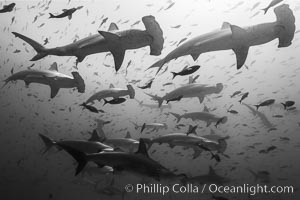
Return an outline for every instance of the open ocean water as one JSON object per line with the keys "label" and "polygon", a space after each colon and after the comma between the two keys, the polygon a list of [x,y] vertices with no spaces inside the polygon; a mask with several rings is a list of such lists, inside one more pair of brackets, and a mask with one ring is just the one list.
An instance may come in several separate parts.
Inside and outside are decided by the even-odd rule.
{"label": "open ocean water", "polygon": [[[32,69],[47,70],[55,61],[58,66],[58,71],[72,77],[71,72],[78,71],[85,83],[85,93],[80,93],[75,89],[60,89],[55,98],[50,98],[50,86],[33,83],[27,88],[22,80],[7,83],[0,91],[0,199],[10,200],[29,199],[34,200],[57,199],[126,199],[174,199],[207,200],[211,199],[222,200],[296,200],[300,198],[299,188],[300,124],[300,32],[299,28],[300,10],[300,0],[285,0],[270,8],[265,15],[261,9],[267,7],[271,1],[253,0],[117,0],[64,0],[22,1],[16,0],[12,12],[0,13],[0,80],[4,80],[13,74],[23,70]],[[210,152],[204,150],[199,157],[193,159],[194,149],[174,145],[173,149],[167,144],[155,144],[147,151],[151,158],[176,174],[180,174],[190,178],[208,174],[211,166],[216,174],[229,180],[221,185],[229,187],[242,186],[247,188],[258,185],[278,186],[279,190],[273,194],[265,192],[253,195],[253,190],[239,194],[232,192],[215,193],[209,190],[210,182],[203,178],[202,184],[195,183],[189,186],[200,190],[189,191],[182,178],[157,180],[124,171],[106,174],[100,172],[92,163],[88,163],[86,171],[74,177],[77,162],[65,151],[54,148],[43,154],[45,146],[38,134],[43,134],[55,140],[88,140],[94,128],[101,132],[97,124],[98,119],[111,122],[104,125],[102,129],[107,138],[124,138],[128,131],[133,139],[146,138],[155,138],[172,133],[186,133],[190,125],[198,125],[196,132],[200,136],[215,134],[222,136],[229,136],[226,149],[219,162],[211,158]],[[250,47],[244,66],[237,70],[235,53],[231,50],[202,53],[195,61],[188,55],[166,63],[159,74],[155,76],[157,68],[146,71],[151,65],[188,40],[195,37],[221,28],[224,21],[242,28],[243,27],[276,21],[275,8],[284,4],[288,5],[296,19],[294,37],[290,46],[278,49],[278,38],[265,44]],[[111,23],[115,23],[120,30],[137,29],[146,30],[141,18],[149,15],[154,16],[163,32],[164,43],[161,55],[151,55],[149,46],[127,51],[120,69],[116,73],[113,56],[110,52],[106,52],[89,55],[76,66],[76,57],[51,55],[36,61],[29,60],[36,55],[35,50],[26,42],[11,33],[17,32],[42,44],[47,39],[46,49],[69,44],[102,31],[107,31]],[[189,76],[177,76],[174,80],[171,72],[180,72],[184,66],[200,65],[200,69],[193,73],[193,77],[199,75],[196,83],[215,86],[218,82],[223,84],[223,89],[220,93],[207,95],[201,104],[197,98],[183,98],[178,101],[169,101],[170,107],[162,109],[145,93],[162,96],[189,82]],[[131,84],[136,92],[133,100],[127,96],[125,102],[118,104],[107,104],[103,107],[103,100],[92,105],[105,112],[93,113],[79,106],[95,93],[109,88],[112,83],[113,87],[126,89],[126,85]],[[203,121],[187,119],[181,119],[179,123],[170,112],[180,114],[203,111],[205,106],[216,116],[227,116],[227,122],[215,126],[215,122],[209,126]],[[77,8],[83,6],[72,14],[72,18],[49,18],[49,13],[61,15],[63,9]],[[163,129],[145,129],[141,134],[141,128],[144,123],[155,123],[167,124]],[[269,99],[275,99],[275,104],[260,107],[258,114],[254,105]],[[294,105],[285,110],[281,103],[294,100]],[[181,192],[171,191],[175,183],[183,187]],[[240,104],[241,95],[249,91],[248,97]],[[136,188],[139,183],[149,187],[144,191]],[[141,89],[153,77],[151,88]],[[280,32],[287,30],[284,23],[277,26]],[[0,9],[13,1],[0,1]],[[125,191],[127,184],[132,184],[133,191]],[[169,192],[163,195],[161,188],[170,188]],[[242,92],[231,99],[230,95],[237,91]],[[237,113],[227,112],[234,109]],[[286,186],[292,186],[288,192]],[[204,183],[206,188],[202,194]],[[144,106],[151,103],[152,107]]]}

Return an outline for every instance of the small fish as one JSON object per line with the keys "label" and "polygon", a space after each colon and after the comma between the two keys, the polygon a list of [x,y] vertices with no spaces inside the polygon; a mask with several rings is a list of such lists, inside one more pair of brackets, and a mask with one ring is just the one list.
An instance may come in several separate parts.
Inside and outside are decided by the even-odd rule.
{"label": "small fish", "polygon": [[218,162],[222,161],[221,160],[219,155],[217,154],[215,154],[211,153],[211,160],[214,159]]}
{"label": "small fish", "polygon": [[99,112],[104,113],[104,111],[103,110],[99,110],[93,106],[89,105],[85,104],[87,103],[83,103],[79,105],[86,109],[90,111],[90,112],[99,113]]}
{"label": "small fish", "polygon": [[223,122],[223,120],[227,117],[223,117],[221,118],[216,122],[215,127],[217,128],[219,124]]}
{"label": "small fish", "polygon": [[172,82],[168,82],[168,83],[163,84],[163,86],[172,85],[173,83]]}
{"label": "small fish", "polygon": [[245,92],[247,93],[244,93],[239,101],[240,103],[241,104],[243,100],[247,98],[249,94],[249,92]]}
{"label": "small fish", "polygon": [[104,102],[103,106],[108,103],[111,104],[120,104],[126,101],[126,99],[124,98],[117,98],[113,99],[109,101],[105,99],[104,100],[103,98]]}
{"label": "small fish", "polygon": [[283,105],[285,110],[289,107],[293,106],[295,103],[294,101],[287,101],[284,103],[280,103]]}
{"label": "small fish", "polygon": [[181,71],[176,73],[177,72],[171,72],[173,75],[173,79],[178,75],[182,76],[189,75],[197,71],[200,67],[199,65],[194,65],[196,66],[186,67]]}
{"label": "small fish", "polygon": [[283,115],[273,115],[274,118],[283,118]]}
{"label": "small fish", "polygon": [[183,97],[183,95],[181,95],[177,97],[172,99],[168,99],[167,102],[168,103],[171,101],[180,101]]}
{"label": "small fish", "polygon": [[268,6],[266,8],[262,9],[264,12],[265,15],[269,9],[270,8],[274,6],[283,1],[284,0],[272,0]]}
{"label": "small fish", "polygon": [[44,45],[48,44],[49,40],[48,42],[48,38],[47,37],[44,41],[44,44],[42,45]]}
{"label": "small fish", "polygon": [[241,91],[237,91],[233,93],[230,97],[232,98],[241,93]]}
{"label": "small fish", "polygon": [[268,132],[270,132],[278,129],[274,127],[269,129],[268,128]]}
{"label": "small fish", "polygon": [[228,110],[226,111],[232,114],[238,114],[238,111],[234,110]]}
{"label": "small fish", "polygon": [[108,18],[107,16],[106,18],[104,18],[99,26],[99,28],[105,23],[107,23],[105,22],[109,19]]}
{"label": "small fish", "polygon": [[289,111],[296,110],[296,107],[291,107],[286,109]]}
{"label": "small fish", "polygon": [[275,99],[270,99],[265,101],[264,101],[261,103],[257,105],[254,105],[258,111],[259,107],[265,106],[269,106],[275,103]]}
{"label": "small fish", "polygon": [[189,135],[189,134],[193,134],[197,135],[196,130],[198,126],[198,125],[195,126],[189,125],[189,128],[186,134]]}
{"label": "small fish", "polygon": [[151,81],[147,81],[149,82],[145,84],[147,85],[142,86],[138,86],[138,88],[143,89],[151,88],[152,84],[154,79],[149,80]]}
{"label": "small fish", "polygon": [[2,9],[1,8],[0,13],[2,13],[11,12],[14,8],[16,4],[14,3],[12,3],[8,5],[4,5]]}

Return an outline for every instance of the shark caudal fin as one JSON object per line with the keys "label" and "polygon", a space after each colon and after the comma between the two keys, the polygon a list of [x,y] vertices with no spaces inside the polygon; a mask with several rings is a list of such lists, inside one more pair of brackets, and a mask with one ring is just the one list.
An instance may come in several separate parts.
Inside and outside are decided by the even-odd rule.
{"label": "shark caudal fin", "polygon": [[84,153],[74,149],[74,148],[71,147],[67,145],[63,144],[58,144],[59,146],[67,152],[77,161],[78,165],[76,169],[75,176],[79,174],[83,169],[86,165],[88,161],[87,159],[87,155]]}
{"label": "shark caudal fin", "polygon": [[144,23],[146,30],[147,33],[152,36],[152,42],[150,45],[150,55],[160,55],[163,48],[164,40],[163,36],[163,32],[160,26],[153,16],[149,15],[151,16],[145,16],[142,18],[142,22]]}
{"label": "shark caudal fin", "polygon": [[84,93],[85,91],[85,83],[83,79],[78,72],[72,72],[72,76],[74,77],[74,82],[75,80],[76,87],[79,93]]}
{"label": "shark caudal fin", "polygon": [[133,87],[131,87],[133,86],[129,84],[128,86],[127,84],[127,88],[129,93],[129,97],[132,99],[134,99],[135,95],[135,91]]}
{"label": "shark caudal fin", "polygon": [[45,149],[43,153],[44,154],[52,147],[57,143],[52,139],[42,134],[39,134],[40,138],[41,138],[45,145]]}
{"label": "shark caudal fin", "polygon": [[274,11],[276,15],[277,21],[277,25],[274,27],[278,29],[278,37],[279,41],[278,48],[291,46],[294,36],[296,27],[295,26],[295,17],[292,10],[289,7],[286,3],[275,8]]}
{"label": "shark caudal fin", "polygon": [[164,100],[163,98],[156,95],[151,95],[153,94],[144,93],[146,94],[152,98],[152,100],[159,102],[158,103],[158,107],[160,108]]}
{"label": "shark caudal fin", "polygon": [[38,54],[34,56],[31,60],[31,61],[35,61],[45,57],[46,56],[50,54],[48,53],[47,49],[37,42],[21,34],[15,32],[11,32],[16,36],[14,37],[18,37],[26,42],[34,48],[37,53]]}
{"label": "shark caudal fin", "polygon": [[181,119],[181,115],[177,114],[178,113],[168,112],[171,114],[177,119],[177,124]]}
{"label": "shark caudal fin", "polygon": [[49,13],[49,18],[55,18],[55,16],[51,13]]}
{"label": "shark caudal fin", "polygon": [[162,68],[165,63],[166,63],[165,58],[160,60],[159,60],[152,65],[147,69],[146,70],[146,71],[153,68],[158,68],[157,73],[156,71],[156,76]]}

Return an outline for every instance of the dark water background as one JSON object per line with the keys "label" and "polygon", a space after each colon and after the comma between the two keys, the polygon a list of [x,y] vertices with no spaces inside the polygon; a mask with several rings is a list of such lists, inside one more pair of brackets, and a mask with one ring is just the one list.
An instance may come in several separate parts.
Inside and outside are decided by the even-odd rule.
{"label": "dark water background", "polygon": [[[220,28],[224,21],[241,26],[256,24],[276,20],[272,7],[266,15],[259,10],[267,5],[270,1],[262,1],[258,7],[250,10],[259,1],[217,0],[174,1],[175,5],[167,9],[171,5],[170,1],[131,0],[93,1],[52,1],[46,10],[44,5],[49,1],[16,1],[16,10],[10,13],[0,14],[0,79],[4,80],[9,75],[12,68],[16,72],[23,70],[34,62],[29,61],[35,54],[34,50],[27,44],[12,35],[12,31],[19,32],[42,43],[46,36],[49,40],[48,48],[70,43],[76,38],[83,38],[100,30],[106,30],[111,22],[116,22],[121,30],[133,28],[144,29],[143,23],[131,26],[145,15],[154,15],[163,30],[165,39],[164,47],[161,57],[150,56],[148,47],[127,52],[121,70],[116,74],[114,69],[112,56],[105,53],[88,56],[77,66],[86,83],[86,91],[83,95],[74,90],[61,89],[56,97],[50,100],[50,89],[46,86],[33,84],[28,88],[24,88],[24,82],[12,83],[0,90],[0,199],[52,199],[78,199],[121,199],[120,195],[110,197],[97,193],[91,181],[96,179],[101,181],[102,177],[74,177],[75,163],[71,157],[63,152],[52,151],[42,156],[43,144],[37,134],[44,133],[55,139],[86,139],[90,136],[88,132],[96,128],[95,118],[113,121],[104,127],[105,134],[110,138],[124,137],[128,129],[134,139],[140,137],[139,130],[135,130],[132,121],[138,124],[154,122],[167,123],[169,128],[160,132],[145,133],[144,137],[152,137],[177,131],[175,118],[167,114],[169,109],[163,111],[141,107],[135,100],[128,100],[123,104],[114,106],[108,105],[103,108],[107,114],[94,114],[83,110],[77,105],[84,101],[95,92],[107,88],[111,83],[120,88],[125,88],[127,83],[133,80],[143,80],[133,86],[136,90],[136,99],[153,104],[144,91],[137,88],[154,76],[154,72],[143,70],[175,48],[179,41],[185,37],[190,38]],[[238,72],[235,67],[235,57],[232,51],[205,53],[195,63],[190,56],[180,58],[168,64],[169,70],[154,81],[151,89],[145,92],[162,95],[189,81],[187,77],[179,77],[174,80],[175,85],[163,87],[164,83],[171,81],[172,77],[170,71],[179,71],[186,65],[200,64],[202,68],[194,74],[201,75],[197,82],[207,84],[223,83],[225,87],[220,96],[212,95],[205,99],[204,104],[220,116],[228,115],[229,121],[218,128],[212,127],[206,128],[204,123],[199,123],[198,135],[208,135],[212,128],[217,134],[230,136],[226,153],[232,158],[223,160],[217,165],[206,156],[191,160],[192,150],[184,150],[185,157],[178,157],[175,152],[182,152],[181,148],[170,149],[165,145],[151,147],[158,150],[151,157],[168,167],[190,175],[206,174],[210,165],[214,167],[218,174],[232,178],[231,184],[257,183],[247,169],[268,171],[271,175],[271,185],[292,185],[299,188],[300,171],[299,155],[299,131],[300,67],[299,33],[296,33],[292,45],[287,48],[277,49],[277,39],[265,45],[250,48],[246,64],[249,69],[244,67]],[[239,98],[231,99],[229,95],[238,90],[251,93],[245,102],[252,105],[269,98],[276,98],[276,104],[269,108],[260,109],[277,129],[268,133],[268,128],[244,106],[238,103]],[[34,69],[48,69],[53,62],[58,62],[60,72],[70,75],[75,69],[75,57],[64,57],[49,56],[36,62]],[[172,103],[172,112],[180,113],[203,110],[203,105],[195,98]],[[61,9],[81,6],[85,7],[73,14],[72,20],[64,19],[48,19],[48,13],[60,13]],[[191,195],[184,194],[168,197],[144,195],[137,199],[210,199],[211,195]],[[296,190],[293,195],[258,195],[251,199],[277,200],[299,199],[300,194]],[[297,32],[300,16],[300,2],[295,0],[285,1],[295,13]],[[286,111],[278,104],[287,100],[295,100],[297,109],[291,113]],[[116,184],[121,187],[138,179],[125,175],[116,179]],[[276,150],[265,155],[257,152],[272,145],[277,146]],[[237,116],[226,112],[230,105],[240,112]],[[249,199],[244,195],[229,195],[229,199]],[[108,16],[108,21],[99,27],[101,20]],[[182,120],[180,123],[197,124],[189,120]],[[11,2],[1,0],[0,7]],[[272,118],[277,114],[282,114],[284,118]],[[288,137],[290,141],[282,141],[279,137]],[[136,199],[132,194],[124,199]],[[253,150],[248,146],[259,143]],[[124,70],[131,60],[127,74]],[[38,14],[37,22],[31,23]],[[21,53],[13,53],[17,48]],[[237,168],[231,171],[232,166]]]}

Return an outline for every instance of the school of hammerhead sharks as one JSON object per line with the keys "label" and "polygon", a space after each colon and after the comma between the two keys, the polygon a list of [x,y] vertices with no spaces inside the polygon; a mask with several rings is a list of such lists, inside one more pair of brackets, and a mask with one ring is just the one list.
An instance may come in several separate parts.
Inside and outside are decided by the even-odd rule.
{"label": "school of hammerhead sharks", "polygon": [[[106,173],[127,171],[157,180],[169,177],[175,177],[186,182],[192,181],[193,177],[188,177],[182,174],[176,174],[153,159],[148,154],[148,150],[154,144],[168,144],[171,148],[178,146],[190,148],[194,151],[193,160],[204,153],[210,154],[212,160],[217,163],[230,158],[225,152],[227,145],[226,141],[228,137],[215,134],[203,136],[196,135],[197,126],[190,125],[186,133],[172,133],[152,138],[142,138],[138,140],[131,138],[129,133],[123,138],[106,139],[101,129],[106,122],[98,119],[98,125],[100,129],[94,130],[89,140],[61,140],[57,141],[44,134],[39,134],[46,147],[45,152],[54,147],[67,152],[77,161],[76,175],[80,174],[88,163],[94,163]],[[184,41],[165,56],[150,66],[147,70],[157,69],[155,76],[143,86],[139,87],[140,90],[151,88],[152,83],[160,73],[166,73],[161,71],[164,65],[182,56],[190,55],[195,62],[202,53],[226,50],[233,50],[236,57],[236,66],[238,71],[244,66],[250,46],[262,45],[278,38],[278,49],[290,46],[294,37],[295,29],[295,18],[292,11],[287,4],[277,5],[283,0],[273,0],[264,11],[266,12],[273,6],[277,21],[246,27],[241,27],[224,22],[221,28]],[[132,29],[120,31],[115,23],[111,23],[107,31],[99,31],[95,34],[66,45],[53,48],[48,48],[31,38],[16,32],[11,32],[14,36],[30,45],[37,53],[30,61],[37,61],[49,55],[62,56],[73,56],[77,58],[76,65],[84,61],[86,56],[99,53],[110,52],[114,60],[114,66],[116,73],[122,66],[126,51],[149,46],[151,56],[160,56],[164,45],[163,31],[153,15],[141,17],[145,30]],[[5,79],[4,86],[12,82],[23,80],[27,88],[31,83],[48,85],[50,89],[50,99],[55,98],[60,89],[76,88],[79,93],[84,93],[86,89],[84,78],[76,71],[72,71],[72,77],[58,72],[58,66],[55,61],[48,70],[29,69],[17,72]],[[177,88],[162,96],[146,93],[150,98],[158,103],[157,108],[168,107],[169,101],[174,103],[184,98],[198,98],[201,104],[207,95],[220,93],[223,89],[223,84],[209,85],[197,84],[196,80],[199,76],[194,77],[190,76],[189,83]],[[97,108],[94,103],[103,100],[105,104],[121,104],[125,102],[128,95],[130,100],[135,98],[135,88],[128,83],[127,88],[117,88],[112,85],[108,88],[95,93],[80,105],[89,112],[104,114],[103,110]],[[175,117],[178,124],[183,118],[205,122],[207,127],[213,124],[216,128],[227,122],[227,117],[214,115],[206,106],[202,112],[188,112],[181,115],[170,111],[171,116]],[[152,130],[168,129],[167,125],[162,123],[145,123],[141,125],[135,124],[136,129],[142,133],[145,129]],[[179,72],[173,72],[173,79],[178,76],[186,76],[191,75],[199,69],[199,65],[185,67]],[[64,10],[61,14],[55,15],[50,13],[50,18],[67,18],[71,20],[75,12],[84,6]],[[254,113],[261,107],[274,105],[275,99],[268,99],[250,108]],[[285,110],[294,110],[295,101],[289,100],[281,104]],[[11,12],[17,5],[13,3],[2,7],[0,13]],[[222,185],[221,176],[217,175],[211,167],[209,175],[215,182],[219,181]],[[240,103],[250,95],[237,90],[231,97],[240,96]],[[228,110],[231,114],[237,114],[236,110]],[[203,176],[203,181],[210,181]]]}

